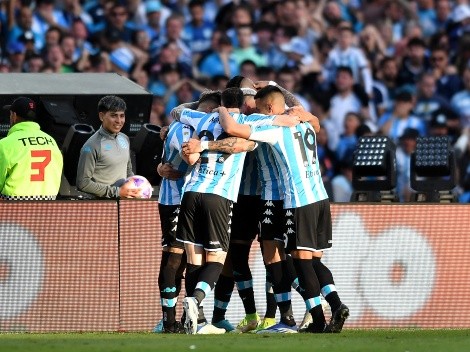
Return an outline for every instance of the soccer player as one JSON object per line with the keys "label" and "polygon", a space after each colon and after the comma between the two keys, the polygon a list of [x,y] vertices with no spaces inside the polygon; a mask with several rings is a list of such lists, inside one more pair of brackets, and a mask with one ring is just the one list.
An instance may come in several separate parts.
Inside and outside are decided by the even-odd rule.
{"label": "soccer player", "polygon": [[[219,111],[221,124],[226,132],[233,135],[269,144],[273,151],[276,163],[280,171],[281,181],[284,188],[284,207],[286,211],[286,223],[284,237],[285,247],[293,257],[296,270],[299,277],[299,283],[304,291],[304,300],[314,321],[304,331],[311,332],[339,332],[349,314],[347,306],[342,303],[335,289],[332,275],[328,268],[321,263],[320,259],[323,251],[331,247],[332,241],[332,233],[331,216],[328,197],[322,181],[319,165],[316,158],[316,136],[313,127],[307,122],[298,124],[294,127],[262,126],[251,127],[239,123],[232,118],[224,107],[220,107]],[[255,97],[257,106],[266,101],[272,101],[274,96],[280,100],[282,96],[281,91],[276,87],[269,86],[260,90]],[[321,291],[320,282],[325,289],[324,294],[333,311],[331,322],[327,326],[321,304],[320,295]],[[281,323],[292,328],[292,321],[283,312],[286,308],[278,303],[284,301],[283,297],[277,296],[278,305],[281,312]],[[276,281],[274,285],[275,293],[283,295],[285,287],[276,286]],[[270,272],[275,274],[283,269],[278,264],[278,268],[271,268]]]}
{"label": "soccer player", "polygon": [[[163,251],[158,282],[160,291],[163,316],[163,333],[181,333],[185,330],[175,318],[175,309],[181,286],[181,282],[186,264],[186,257],[184,251],[184,244],[176,240],[176,231],[183,187],[186,177],[181,177],[188,173],[189,164],[194,164],[199,157],[199,153],[187,154],[182,154],[182,144],[192,136],[194,129],[175,120],[170,126],[165,139],[162,163],[172,166],[172,170],[177,170],[176,179],[167,178],[168,174],[161,174],[162,178],[159,197],[159,211],[162,229],[162,243]],[[254,142],[232,137],[222,141],[211,142],[214,149],[228,153],[245,151],[254,148]],[[213,92],[202,95],[197,103],[197,111],[208,113],[220,105],[220,92]],[[206,324],[199,328],[198,333],[214,333],[214,329]],[[216,331],[221,333],[226,331]]]}
{"label": "soccer player", "polygon": [[[185,248],[188,258],[186,277],[186,286],[189,296],[185,298],[183,304],[186,315],[185,328],[187,333],[192,334],[196,333],[198,328],[198,309],[202,301],[213,288],[221,272],[228,248],[230,236],[230,215],[232,206],[238,192],[245,153],[227,155],[222,153],[204,152],[201,156],[200,161],[192,171],[190,180],[186,183],[180,211],[177,233],[177,239],[185,243]],[[220,126],[218,113],[204,114],[186,109],[181,112],[180,121],[193,126],[199,138],[203,140],[205,150],[209,140],[223,139],[226,135]],[[222,92],[222,104],[238,113],[243,101],[243,92],[237,88],[228,88]],[[250,117],[237,113],[236,117],[240,122],[257,123],[272,123],[275,117]]]}
{"label": "soccer player", "polygon": [[24,97],[17,97],[12,104],[2,107],[10,112],[10,128],[6,137],[0,140],[0,199],[15,200],[52,200],[56,198],[59,190],[63,165],[63,158],[55,140],[51,136],[40,130],[40,126],[36,121],[36,103],[31,99]]}

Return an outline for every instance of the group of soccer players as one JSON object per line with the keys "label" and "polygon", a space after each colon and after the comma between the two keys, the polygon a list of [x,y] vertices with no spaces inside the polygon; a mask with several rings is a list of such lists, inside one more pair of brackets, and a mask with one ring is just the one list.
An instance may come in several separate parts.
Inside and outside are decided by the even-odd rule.
{"label": "group of soccer players", "polygon": [[[329,203],[316,157],[316,133],[319,129],[318,119],[300,107],[294,96],[273,82],[253,82],[247,78],[236,76],[230,80],[223,92],[205,92],[197,102],[175,108],[171,114],[175,120],[170,126],[165,140],[163,160],[158,169],[163,178],[160,189],[159,206],[163,236],[163,254],[158,281],[163,315],[163,332],[171,333],[206,334],[253,331],[290,333],[295,332],[340,332],[349,312],[338,296],[331,272],[321,261],[323,250],[330,248],[332,243],[332,230]],[[267,311],[262,321],[257,313],[254,299],[253,282],[248,259],[252,242],[257,236],[260,242],[267,275]],[[225,319],[225,313],[235,283],[247,314],[236,328]],[[307,314],[298,329],[293,317],[291,301],[291,287],[297,287],[305,302]],[[185,269],[186,296],[183,301],[184,326],[175,318],[175,309]],[[212,323],[206,322],[201,302],[215,287]],[[330,322],[326,323],[319,294],[324,296],[331,308],[332,314]],[[280,312],[280,323],[275,321],[276,305]]]}

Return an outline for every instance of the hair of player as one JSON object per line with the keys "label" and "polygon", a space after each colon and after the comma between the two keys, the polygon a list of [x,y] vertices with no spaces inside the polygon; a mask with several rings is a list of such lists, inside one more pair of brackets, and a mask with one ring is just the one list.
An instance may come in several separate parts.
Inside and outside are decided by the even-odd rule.
{"label": "hair of player", "polygon": [[241,76],[242,75],[238,75],[233,77],[227,82],[226,87],[226,88],[230,88],[235,87],[239,88],[241,84],[241,83],[245,77]]}
{"label": "hair of player", "polygon": [[241,108],[243,104],[244,100],[244,96],[242,90],[236,87],[232,87],[224,90],[221,95],[221,101],[223,106],[227,108]]}
{"label": "hair of player", "polygon": [[199,99],[198,103],[198,107],[202,104],[211,104],[215,106],[216,107],[220,106],[221,102],[221,93],[217,91],[211,93],[205,94]]}
{"label": "hair of player", "polygon": [[273,94],[279,94],[283,95],[282,91],[276,86],[270,85],[267,86],[259,90],[254,97],[255,101],[257,99],[263,99]]}
{"label": "hair of player", "polygon": [[113,95],[109,95],[100,99],[99,103],[98,104],[98,112],[106,112],[110,111],[114,112],[121,111],[125,111],[127,107],[125,101],[121,98]]}

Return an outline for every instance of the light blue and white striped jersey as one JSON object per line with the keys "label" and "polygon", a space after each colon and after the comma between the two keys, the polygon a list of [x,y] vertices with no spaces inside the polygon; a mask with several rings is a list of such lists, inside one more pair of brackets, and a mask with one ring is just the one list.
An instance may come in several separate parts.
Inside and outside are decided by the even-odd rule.
{"label": "light blue and white striped jersey", "polygon": [[257,167],[256,152],[259,147],[255,150],[247,153],[245,158],[241,180],[239,194],[244,195],[261,195],[261,186],[259,180]]}
{"label": "light blue and white striped jersey", "polygon": [[308,123],[301,123],[294,127],[262,126],[252,127],[251,140],[269,143],[272,147],[273,152],[278,168],[285,194],[284,199],[284,208],[297,208],[323,200],[328,198],[321,176],[320,167],[317,158],[317,153],[316,136],[312,126]]}
{"label": "light blue and white striped jersey", "polygon": [[[172,163],[173,168],[185,174],[187,174],[189,166],[181,157],[181,149],[182,143],[189,140],[193,133],[193,128],[187,125],[175,121],[170,124],[168,133],[164,143],[162,162],[165,163]],[[179,205],[181,201],[183,190],[183,186],[187,177],[184,177],[177,180],[171,180],[163,178],[160,186],[159,197],[159,203],[163,205]]]}
{"label": "light blue and white striped jersey", "polygon": [[259,180],[261,187],[261,199],[266,200],[282,200],[284,196],[283,190],[279,173],[279,169],[275,161],[275,158],[271,147],[266,143],[261,143],[254,152],[256,155],[258,174]]}
{"label": "light blue and white striped jersey", "polygon": [[[184,192],[190,191],[204,193],[216,194],[232,201],[236,203],[237,200],[244,160],[246,153],[229,154],[220,152],[210,151],[204,151],[201,155],[201,162],[197,163],[191,173],[190,180],[184,185]],[[219,122],[219,113],[207,113],[196,111],[189,109],[184,109],[181,113],[180,122],[192,126],[200,140],[219,140],[228,137]],[[231,113],[232,117],[239,123],[243,123],[253,125],[271,124],[275,116],[270,116],[257,114],[247,115],[235,113]]]}

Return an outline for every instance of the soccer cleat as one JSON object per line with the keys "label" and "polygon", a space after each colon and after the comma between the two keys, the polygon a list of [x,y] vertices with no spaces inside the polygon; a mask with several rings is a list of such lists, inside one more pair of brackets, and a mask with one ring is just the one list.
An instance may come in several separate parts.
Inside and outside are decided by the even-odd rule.
{"label": "soccer cleat", "polygon": [[177,321],[175,323],[168,327],[164,327],[163,329],[163,333],[172,334],[184,334],[185,332],[185,330],[181,322]]}
{"label": "soccer cleat", "polygon": [[313,322],[313,319],[309,311],[306,311],[303,319],[299,326],[298,331],[299,329],[299,333],[300,332],[308,327],[309,324]]}
{"label": "soccer cleat", "polygon": [[325,324],[321,324],[317,326],[317,325],[313,323],[309,323],[307,327],[298,330],[299,333],[327,333],[331,331],[327,331],[327,325]]}
{"label": "soccer cleat", "polygon": [[196,334],[223,334],[227,331],[225,329],[221,328],[219,328],[213,325],[206,322],[205,323],[197,324],[197,330]]}
{"label": "soccer cleat", "polygon": [[298,333],[296,325],[292,326],[288,325],[282,322],[280,322],[276,324],[269,327],[265,329],[261,330],[258,331],[257,334],[278,333]]}
{"label": "soccer cleat", "polygon": [[245,333],[256,329],[260,321],[260,318],[257,312],[252,314],[247,314],[245,317],[237,326],[232,332],[235,333]]}
{"label": "soccer cleat", "polygon": [[163,323],[163,319],[161,319],[153,329],[152,332],[155,333],[162,333],[164,329]]}
{"label": "soccer cleat", "polygon": [[234,330],[235,330],[235,328],[228,320],[224,319],[220,321],[215,323],[213,321],[212,323],[215,327],[224,329],[226,332],[230,332]]}
{"label": "soccer cleat", "polygon": [[253,333],[257,333],[257,332],[268,328],[276,324],[276,319],[274,318],[268,318],[264,317],[259,323],[255,330],[251,331]]}
{"label": "soccer cleat", "polygon": [[332,314],[330,321],[325,330],[325,332],[338,333],[340,333],[343,327],[345,320],[348,318],[349,314],[349,309],[345,304],[341,304],[339,308],[334,312]]}
{"label": "soccer cleat", "polygon": [[184,328],[187,334],[196,334],[197,330],[198,309],[197,300],[193,297],[187,297],[183,299],[183,306],[185,314],[185,317]]}

